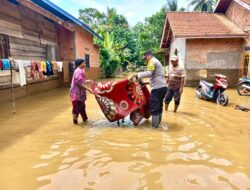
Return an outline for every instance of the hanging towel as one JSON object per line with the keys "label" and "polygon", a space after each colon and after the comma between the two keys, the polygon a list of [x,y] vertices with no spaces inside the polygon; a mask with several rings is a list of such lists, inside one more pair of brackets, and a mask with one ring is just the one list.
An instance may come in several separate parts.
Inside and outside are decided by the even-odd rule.
{"label": "hanging towel", "polygon": [[37,68],[37,70],[39,74],[39,79],[43,79],[43,74],[42,67],[42,63],[39,61],[36,62]]}
{"label": "hanging towel", "polygon": [[4,70],[10,70],[10,61],[7,59],[2,59],[3,69]]}
{"label": "hanging towel", "polygon": [[43,61],[41,63],[41,71],[42,71],[45,76],[47,71],[46,67],[46,63],[47,62]]}
{"label": "hanging towel", "polygon": [[10,64],[12,64],[12,69],[18,72],[19,72],[19,67],[16,61],[14,61]]}
{"label": "hanging towel", "polygon": [[57,63],[58,71],[58,72],[62,72],[63,66],[63,62],[55,62]]}
{"label": "hanging towel", "polygon": [[75,69],[76,69],[75,62],[71,61],[73,62],[69,62],[69,69],[70,73],[74,73]]}
{"label": "hanging towel", "polygon": [[22,65],[23,63],[24,68],[31,67],[31,61],[29,60],[22,60]]}
{"label": "hanging towel", "polygon": [[26,81],[26,73],[24,65],[25,67],[25,61],[19,60],[15,60],[14,62],[18,68],[19,72],[18,73],[15,69],[13,72],[13,83],[21,84],[19,85],[22,86],[23,86],[27,84]]}
{"label": "hanging towel", "polygon": [[53,61],[51,62],[53,67],[53,71],[58,71],[58,69],[57,62],[55,61]]}
{"label": "hanging towel", "polygon": [[0,62],[0,70],[3,70],[3,64],[1,59]]}
{"label": "hanging towel", "polygon": [[46,67],[47,71],[46,75],[48,76],[52,76],[53,74],[53,69],[52,65],[50,61],[46,61]]}
{"label": "hanging towel", "polygon": [[32,61],[31,64],[31,68],[30,77],[33,79],[35,79],[36,73],[36,61]]}

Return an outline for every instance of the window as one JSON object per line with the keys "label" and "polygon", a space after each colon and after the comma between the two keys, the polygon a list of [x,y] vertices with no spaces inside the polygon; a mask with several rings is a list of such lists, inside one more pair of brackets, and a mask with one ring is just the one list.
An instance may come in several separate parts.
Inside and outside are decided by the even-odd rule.
{"label": "window", "polygon": [[58,60],[59,54],[59,49],[57,45],[47,45],[47,59],[50,60],[54,60],[52,61]]}
{"label": "window", "polygon": [[0,35],[0,58],[8,58],[10,55],[9,41],[8,36],[4,35]]}
{"label": "window", "polygon": [[245,53],[244,61],[243,76],[245,77],[249,76],[250,72],[249,74],[250,60],[250,53]]}
{"label": "window", "polygon": [[90,68],[90,58],[89,54],[85,54],[85,56],[86,68]]}

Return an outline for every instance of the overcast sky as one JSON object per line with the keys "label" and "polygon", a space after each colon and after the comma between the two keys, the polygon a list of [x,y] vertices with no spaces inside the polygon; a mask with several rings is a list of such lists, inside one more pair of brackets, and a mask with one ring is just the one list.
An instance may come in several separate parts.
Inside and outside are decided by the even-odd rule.
{"label": "overcast sky", "polygon": [[[130,25],[133,26],[138,22],[141,21],[143,22],[145,17],[151,16],[151,15],[160,10],[161,7],[166,4],[166,0],[111,0],[50,0],[54,3],[77,18],[79,17],[78,9],[91,8],[96,8],[101,11],[105,12],[107,7],[113,8],[113,7],[117,9],[118,13],[124,15],[127,19]],[[188,3],[191,1],[189,0],[178,0],[179,7],[187,7]]]}

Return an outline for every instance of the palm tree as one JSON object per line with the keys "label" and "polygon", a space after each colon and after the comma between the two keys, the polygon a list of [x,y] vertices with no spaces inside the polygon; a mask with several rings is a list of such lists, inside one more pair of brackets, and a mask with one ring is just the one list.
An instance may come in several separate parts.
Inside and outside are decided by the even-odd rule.
{"label": "palm tree", "polygon": [[168,11],[177,11],[178,9],[178,4],[177,0],[167,0],[167,5],[166,6],[168,7],[166,7]]}
{"label": "palm tree", "polygon": [[213,9],[217,1],[218,0],[192,0],[189,5],[192,6],[194,6],[194,11],[203,12],[213,12]]}
{"label": "palm tree", "polygon": [[166,7],[165,6],[166,11],[181,11],[181,12],[185,11],[185,8],[181,7],[183,8],[178,8],[178,0],[167,0]]}

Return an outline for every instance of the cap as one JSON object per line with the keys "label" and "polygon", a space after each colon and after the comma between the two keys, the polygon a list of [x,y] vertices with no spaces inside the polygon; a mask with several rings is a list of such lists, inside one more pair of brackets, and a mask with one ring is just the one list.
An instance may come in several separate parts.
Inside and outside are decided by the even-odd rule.
{"label": "cap", "polygon": [[171,57],[171,61],[178,61],[179,57],[176,55],[172,55]]}
{"label": "cap", "polygon": [[145,59],[147,55],[152,55],[153,56],[154,55],[152,51],[151,50],[147,50],[143,55],[142,59]]}

